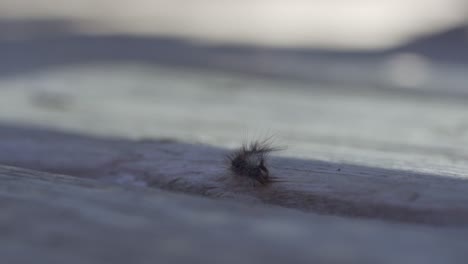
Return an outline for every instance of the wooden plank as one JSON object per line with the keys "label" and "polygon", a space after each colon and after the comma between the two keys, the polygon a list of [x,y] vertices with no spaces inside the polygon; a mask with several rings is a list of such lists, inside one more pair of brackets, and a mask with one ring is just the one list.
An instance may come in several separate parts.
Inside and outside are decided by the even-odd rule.
{"label": "wooden plank", "polygon": [[94,263],[111,262],[116,264],[125,263],[152,263],[156,262],[173,263],[198,261],[208,263],[214,260],[224,263],[282,263],[289,261],[296,263],[450,263],[462,263],[466,258],[466,230],[456,230],[394,224],[377,221],[353,220],[302,213],[292,210],[210,200],[199,197],[170,193],[160,190],[125,188],[95,181],[4,166],[0,166],[0,203],[2,210],[0,221],[0,255],[3,263]]}
{"label": "wooden plank", "polygon": [[[47,71],[26,77],[0,80],[0,120],[4,121],[0,131],[0,163],[42,170],[145,186],[157,186],[185,192],[286,206],[308,211],[422,223],[460,226],[468,223],[467,203],[468,107],[464,99],[425,97],[400,92],[391,94],[381,92],[355,93],[339,87],[327,89],[316,84],[306,85],[292,82],[267,80],[239,75],[131,65],[86,65]],[[285,181],[266,188],[252,188],[250,183],[236,182],[227,171],[224,156],[247,139],[263,135],[277,134],[278,143],[289,148],[270,161],[271,173]],[[48,130],[37,130],[38,125],[81,134],[58,133]],[[174,138],[180,142],[139,140],[145,138]],[[10,121],[20,122],[31,127],[20,127]]]}
{"label": "wooden plank", "polygon": [[464,226],[468,224],[468,182],[463,179],[449,178],[433,174],[314,160],[283,157],[273,157],[269,163],[271,173],[282,181],[265,187],[253,186],[251,181],[233,176],[229,171],[224,157],[231,151],[211,146],[162,140],[158,141],[139,141],[107,139],[13,126],[2,126],[0,130],[0,163],[54,172],[144,187],[160,187],[185,192],[248,202],[265,203],[300,209],[305,211],[327,213],[349,216],[358,216],[421,223]]}

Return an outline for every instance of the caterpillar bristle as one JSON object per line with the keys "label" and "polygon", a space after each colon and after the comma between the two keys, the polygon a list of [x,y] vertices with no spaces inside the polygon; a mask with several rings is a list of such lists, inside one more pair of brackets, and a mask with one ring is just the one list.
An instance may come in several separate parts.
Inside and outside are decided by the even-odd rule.
{"label": "caterpillar bristle", "polygon": [[234,175],[249,178],[263,185],[266,185],[273,182],[277,182],[277,179],[271,177],[268,169],[266,160],[268,155],[272,152],[284,149],[272,145],[271,137],[260,141],[259,140],[253,141],[249,144],[243,144],[240,149],[227,156],[229,163],[229,169]]}

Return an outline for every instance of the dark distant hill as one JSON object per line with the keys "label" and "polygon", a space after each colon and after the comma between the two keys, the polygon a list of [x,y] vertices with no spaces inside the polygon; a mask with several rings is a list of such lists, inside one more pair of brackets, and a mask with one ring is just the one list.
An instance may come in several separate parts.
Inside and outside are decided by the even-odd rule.
{"label": "dark distant hill", "polygon": [[0,76],[16,74],[52,67],[60,67],[66,65],[100,62],[129,62],[208,69],[224,70],[255,74],[306,79],[342,80],[348,83],[356,78],[355,64],[365,72],[374,70],[379,65],[386,62],[389,56],[401,52],[419,53],[436,63],[468,65],[468,49],[467,26],[462,26],[420,38],[399,47],[377,51],[342,51],[307,48],[277,48],[261,46],[237,45],[206,45],[183,39],[157,36],[107,35],[88,35],[76,31],[72,22],[59,20],[4,21],[0,21]]}
{"label": "dark distant hill", "polygon": [[387,52],[410,52],[422,55],[435,62],[458,63],[468,64],[468,25],[458,27],[445,31],[419,38],[407,44],[390,50]]}

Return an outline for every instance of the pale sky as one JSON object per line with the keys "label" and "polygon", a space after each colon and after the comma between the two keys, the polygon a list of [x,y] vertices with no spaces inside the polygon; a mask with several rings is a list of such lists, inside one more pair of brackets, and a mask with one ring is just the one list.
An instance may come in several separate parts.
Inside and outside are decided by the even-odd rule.
{"label": "pale sky", "polygon": [[409,38],[429,32],[446,29],[467,21],[468,13],[468,0],[135,0],[129,1],[115,0],[0,0],[0,19],[22,19],[53,18],[75,21],[78,30],[94,33],[152,34],[181,37],[210,42],[260,44],[278,46],[324,47],[330,48],[363,49],[385,48],[400,44]]}

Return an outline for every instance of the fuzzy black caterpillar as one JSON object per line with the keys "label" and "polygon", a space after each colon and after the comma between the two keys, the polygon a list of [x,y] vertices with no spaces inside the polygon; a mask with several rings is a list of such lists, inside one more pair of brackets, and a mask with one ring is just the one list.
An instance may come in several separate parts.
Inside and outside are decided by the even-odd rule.
{"label": "fuzzy black caterpillar", "polygon": [[277,147],[273,147],[269,139],[261,141],[254,141],[249,144],[245,144],[238,150],[231,154],[227,157],[230,164],[229,168],[231,172],[235,175],[249,178],[260,183],[260,184],[265,185],[273,181],[274,181],[270,174],[266,163],[266,159],[269,153],[280,150],[282,149]]}

